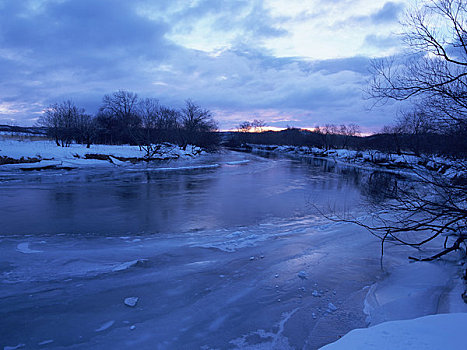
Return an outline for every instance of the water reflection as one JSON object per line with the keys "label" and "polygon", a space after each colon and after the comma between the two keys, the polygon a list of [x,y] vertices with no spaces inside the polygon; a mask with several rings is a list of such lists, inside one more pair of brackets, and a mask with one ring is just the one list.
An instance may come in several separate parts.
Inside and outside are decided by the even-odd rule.
{"label": "water reflection", "polygon": [[[309,214],[309,203],[341,210],[355,207],[362,199],[361,190],[370,195],[373,191],[362,190],[368,174],[357,169],[336,164],[320,159],[284,159],[270,155],[266,158],[251,154],[228,153],[215,155],[208,159],[209,164],[221,164],[217,168],[182,170],[163,172],[153,169],[106,170],[94,171],[51,172],[26,176],[20,181],[6,181],[0,187],[0,218],[2,222],[0,234],[75,233],[111,234],[140,233],[165,233],[248,225],[264,222],[273,217],[285,218]],[[228,162],[246,159],[250,162],[242,164],[228,164]],[[373,177],[375,188],[377,177]]]}
{"label": "water reflection", "polygon": [[405,180],[402,176],[384,172],[379,171],[375,171],[365,177],[365,181],[361,186],[363,194],[368,202],[372,204],[379,204],[384,201],[395,198],[397,194],[398,182],[405,181]]}

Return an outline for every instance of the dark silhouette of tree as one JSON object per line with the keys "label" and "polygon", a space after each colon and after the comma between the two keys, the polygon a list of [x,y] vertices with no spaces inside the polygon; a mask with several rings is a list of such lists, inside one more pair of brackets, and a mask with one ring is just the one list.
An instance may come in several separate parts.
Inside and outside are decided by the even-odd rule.
{"label": "dark silhouette of tree", "polygon": [[140,126],[141,120],[138,114],[138,97],[136,93],[130,92],[123,90],[118,91],[104,96],[97,118],[97,122],[100,128],[100,131],[105,134],[106,142],[113,143],[134,143],[134,133]]}
{"label": "dark silhouette of tree", "polygon": [[63,102],[54,104],[48,107],[43,115],[38,119],[38,126],[46,127],[49,137],[53,138],[58,146],[67,147],[71,144],[73,140],[90,144],[94,127],[91,117],[85,114],[84,109],[77,107],[72,101],[68,100]]}
{"label": "dark silhouette of tree", "polygon": [[181,109],[180,118],[182,145],[184,148],[188,144],[192,144],[202,146],[208,146],[218,144],[217,138],[219,137],[214,132],[218,130],[217,124],[213,118],[210,111],[201,107],[190,100],[185,100],[185,107]]}
{"label": "dark silhouette of tree", "polygon": [[373,223],[357,222],[381,238],[384,245],[388,238],[417,248],[439,237],[444,236],[444,247],[437,254],[427,257],[412,257],[418,260],[433,260],[458,249],[465,253],[467,234],[467,177],[467,169],[465,147],[465,128],[467,112],[467,61],[466,2],[459,0],[437,0],[412,11],[405,22],[407,48],[412,53],[401,61],[395,59],[378,61],[373,66],[374,77],[369,87],[369,95],[380,103],[390,99],[400,101],[406,100],[415,102],[413,112],[402,116],[397,125],[397,133],[409,132],[413,134],[423,130],[435,129],[463,134],[463,143],[457,145],[461,151],[456,162],[451,169],[456,171],[457,176],[449,177],[443,175],[443,165],[432,163],[430,172],[415,169],[416,177],[413,181],[403,182],[395,182],[391,192],[390,200],[383,204],[385,208],[390,208],[393,215],[380,215],[375,217]]}
{"label": "dark silhouette of tree", "polygon": [[241,123],[236,127],[238,131],[239,132],[248,132],[253,128],[252,123],[248,121],[245,121]]}
{"label": "dark silhouette of tree", "polygon": [[160,148],[161,137],[159,125],[160,115],[160,108],[159,101],[154,98],[147,98],[139,101],[135,112],[140,120],[140,127],[132,129],[130,131],[134,140],[139,146],[139,147],[146,152],[146,157],[150,158],[154,156]]}
{"label": "dark silhouette of tree", "polygon": [[74,133],[74,138],[77,143],[86,144],[87,148],[90,148],[91,144],[92,144],[97,133],[97,127],[96,120],[90,115],[83,113],[78,115],[76,127]]}
{"label": "dark silhouette of tree", "polygon": [[251,126],[255,131],[256,132],[262,132],[264,127],[267,126],[266,122],[263,120],[255,119],[251,122]]}
{"label": "dark silhouette of tree", "polygon": [[154,98],[139,99],[136,93],[121,90],[104,96],[103,101],[95,118],[85,113],[84,109],[76,107],[73,102],[67,101],[50,106],[38,121],[38,125],[47,129],[49,137],[53,138],[58,145],[67,146],[73,141],[85,144],[89,147],[92,142],[108,144],[128,144],[139,145],[140,149],[145,151],[147,159],[153,157],[161,147],[162,142],[168,142],[180,145],[185,148],[189,144],[195,145],[206,148],[216,148],[220,142],[216,123],[210,111],[201,107],[190,100],[185,101],[185,107],[180,110],[160,105],[158,100]]}

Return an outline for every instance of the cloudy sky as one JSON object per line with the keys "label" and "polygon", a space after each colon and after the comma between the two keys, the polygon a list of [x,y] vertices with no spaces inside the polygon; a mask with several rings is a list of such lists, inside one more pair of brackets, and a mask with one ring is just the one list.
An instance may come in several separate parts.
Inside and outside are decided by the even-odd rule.
{"label": "cloudy sky", "polygon": [[369,111],[372,102],[362,99],[370,59],[399,53],[400,44],[397,34],[400,30],[399,21],[412,0],[131,0],[0,0],[0,124],[32,125],[46,105],[70,98],[91,113],[96,113],[104,94],[121,89],[137,92],[141,97],[157,97],[162,104],[178,107],[188,98],[213,111],[222,129],[229,129],[244,120],[264,119],[270,127],[311,127],[328,123],[359,123],[364,130],[378,130],[382,125],[390,123],[398,106],[390,105]]}

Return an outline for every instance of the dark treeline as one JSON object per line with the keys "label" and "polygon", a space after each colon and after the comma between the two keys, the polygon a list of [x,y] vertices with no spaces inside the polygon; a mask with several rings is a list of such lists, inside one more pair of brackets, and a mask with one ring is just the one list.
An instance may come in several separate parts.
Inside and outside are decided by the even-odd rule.
{"label": "dark treeline", "polygon": [[359,140],[360,129],[358,125],[354,124],[342,125],[338,126],[331,124],[327,124],[322,127],[316,127],[314,131],[290,127],[281,131],[262,131],[266,125],[264,121],[260,120],[255,120],[252,122],[246,121],[237,126],[237,133],[231,133],[227,143],[230,147],[237,147],[246,143],[272,145],[287,145],[315,147],[327,149],[338,148],[353,148],[357,147]]}
{"label": "dark treeline", "polygon": [[318,128],[314,131],[295,128],[290,128],[280,131],[251,132],[241,131],[230,133],[227,139],[226,146],[239,147],[244,144],[285,145],[315,147],[327,150],[337,148],[360,150],[376,150],[398,154],[407,153],[418,155],[443,155],[459,157],[465,157],[467,153],[467,128],[455,128],[447,130],[415,132],[394,127],[385,127],[381,133],[363,137],[358,135],[358,132],[349,131],[345,132],[348,128],[328,126],[323,128]]}
{"label": "dark treeline", "polygon": [[89,147],[92,143],[111,144],[128,144],[137,145],[146,151],[147,156],[152,156],[157,150],[157,144],[164,142],[170,142],[185,147],[190,144],[206,148],[215,148],[219,142],[217,130],[217,124],[210,111],[201,107],[190,100],[186,100],[183,108],[179,109],[160,105],[158,100],[154,98],[139,98],[136,93],[121,90],[104,96],[98,112],[95,116],[88,115],[84,109],[78,107],[71,101],[66,101],[52,105],[48,108],[38,121],[38,125],[46,128],[48,136],[54,139],[58,146],[67,147],[73,142],[85,144]]}

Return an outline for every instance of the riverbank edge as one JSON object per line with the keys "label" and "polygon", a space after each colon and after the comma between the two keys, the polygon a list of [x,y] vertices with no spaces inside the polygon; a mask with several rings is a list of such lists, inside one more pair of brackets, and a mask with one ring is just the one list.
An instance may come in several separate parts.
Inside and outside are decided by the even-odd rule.
{"label": "riverbank edge", "polygon": [[25,171],[40,170],[68,170],[87,167],[112,166],[120,166],[151,163],[194,159],[207,153],[205,149],[192,145],[188,145],[184,147],[168,143],[163,143],[152,146],[155,151],[150,154],[142,147],[129,145],[93,145],[89,148],[80,144],[72,144],[68,147],[59,147],[51,140],[22,140],[0,139],[0,169],[17,169]]}
{"label": "riverbank edge", "polygon": [[272,145],[250,144],[246,144],[241,147],[228,149],[243,152],[254,152],[265,153],[298,157],[312,158],[325,160],[370,171],[381,171],[403,175],[412,175],[418,171],[425,171],[434,172],[447,178],[452,179],[460,178],[467,179],[467,169],[461,166],[459,161],[451,158],[431,155],[418,155],[407,153],[397,154],[372,150],[331,149],[327,150],[314,147],[302,146]]}

